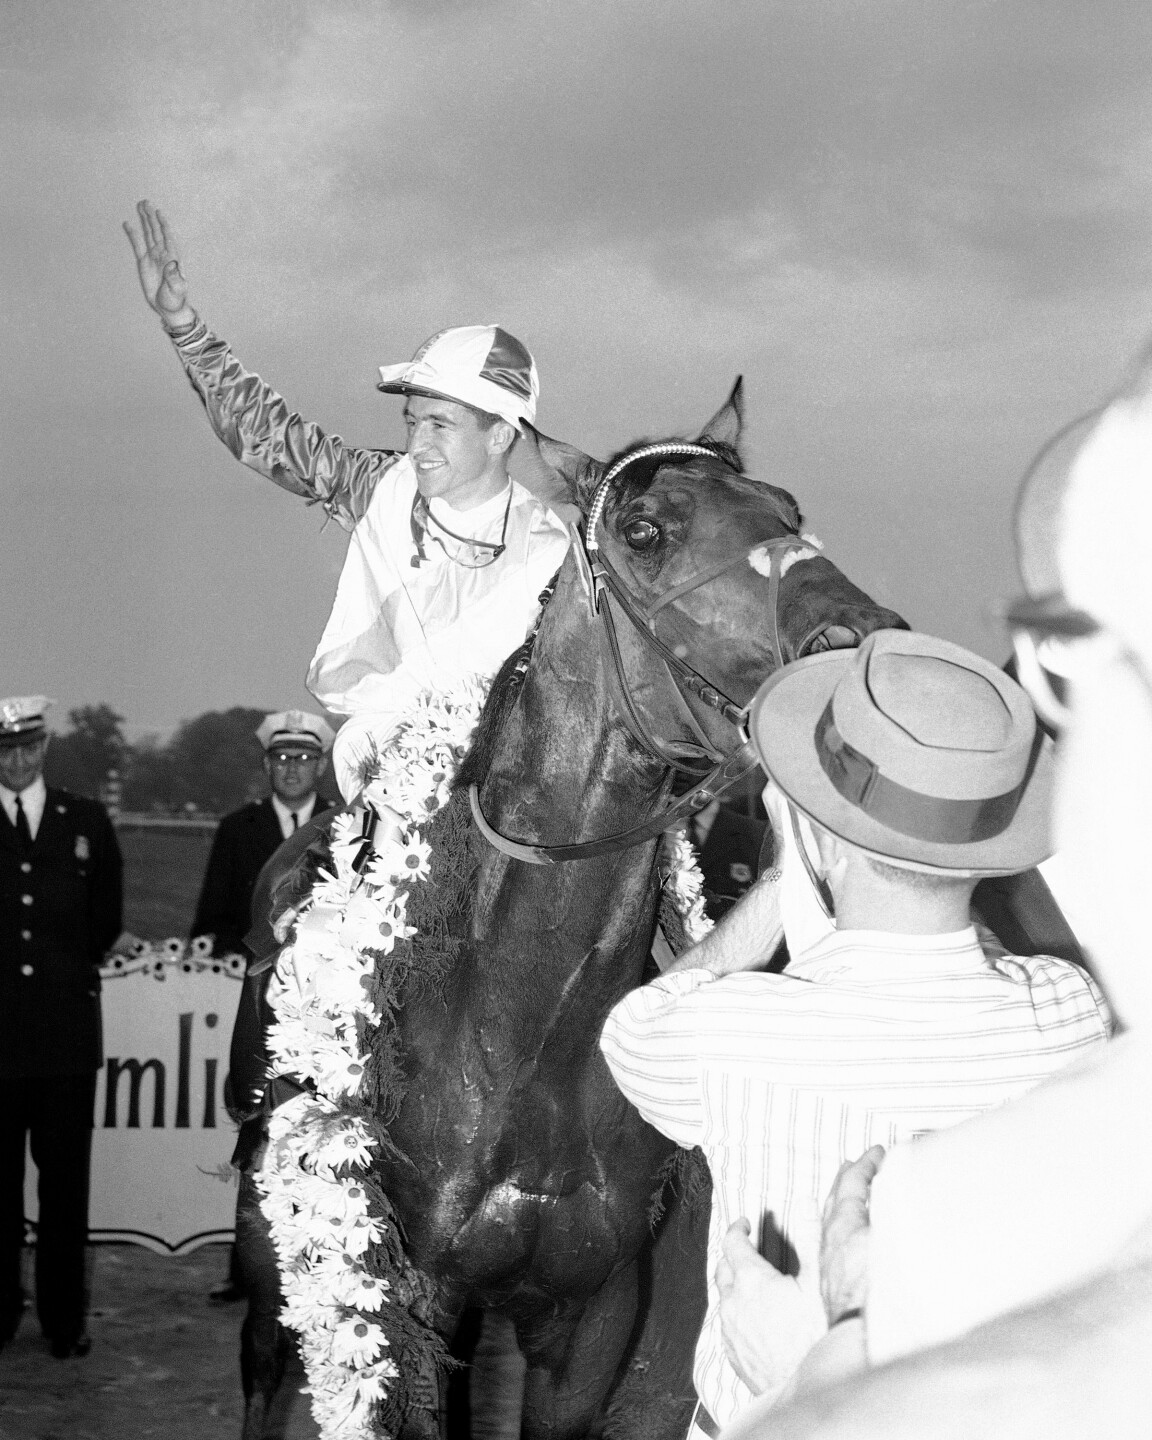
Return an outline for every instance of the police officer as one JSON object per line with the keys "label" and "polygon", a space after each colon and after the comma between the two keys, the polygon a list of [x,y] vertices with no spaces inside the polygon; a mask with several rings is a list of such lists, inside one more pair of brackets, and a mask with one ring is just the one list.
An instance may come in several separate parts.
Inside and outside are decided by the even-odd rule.
{"label": "police officer", "polygon": [[[255,733],[264,750],[263,766],[271,785],[271,795],[258,802],[248,803],[222,818],[213,842],[192,929],[193,936],[212,936],[214,954],[250,954],[243,938],[250,930],[252,894],[259,871],[281,843],[313,817],[331,807],[329,802],[316,794],[316,785],[325,768],[335,733],[322,717],[298,709],[266,715]],[[227,1279],[209,1292],[209,1300],[218,1305],[243,1299],[248,1293],[233,1250]]]}
{"label": "police officer", "polygon": [[0,699],[0,1081],[5,1099],[0,1108],[0,1346],[13,1337],[25,1306],[20,1270],[23,1235],[23,1185],[26,1136],[39,1174],[35,1301],[41,1326],[55,1358],[87,1355],[85,1272],[91,1143],[96,1074],[102,1060],[99,965],[121,930],[122,858],[111,822],[101,804],[46,785],[42,774],[48,739],[44,716],[52,702],[40,695]]}
{"label": "police officer", "polygon": [[335,733],[322,717],[298,710],[267,714],[255,733],[264,751],[263,766],[271,785],[271,796],[245,805],[223,817],[214,837],[191,934],[213,936],[214,954],[248,954],[242,940],[251,926],[250,911],[254,883],[263,865],[285,838],[331,805],[316,793],[316,784],[325,771]]}

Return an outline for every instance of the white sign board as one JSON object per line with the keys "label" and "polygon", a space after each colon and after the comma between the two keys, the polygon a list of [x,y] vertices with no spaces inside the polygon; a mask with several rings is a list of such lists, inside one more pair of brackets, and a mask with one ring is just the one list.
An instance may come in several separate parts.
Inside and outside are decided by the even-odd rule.
{"label": "white sign board", "polygon": [[[102,994],[105,1062],[96,1080],[89,1235],[93,1242],[130,1241],[162,1253],[183,1254],[206,1243],[232,1240],[237,1179],[229,1164],[236,1133],[222,1098],[232,1027],[240,994],[243,964],[236,959],[220,962],[151,949],[139,958],[106,966]],[[32,1222],[36,1219],[35,1168],[26,1165],[25,1214]]]}

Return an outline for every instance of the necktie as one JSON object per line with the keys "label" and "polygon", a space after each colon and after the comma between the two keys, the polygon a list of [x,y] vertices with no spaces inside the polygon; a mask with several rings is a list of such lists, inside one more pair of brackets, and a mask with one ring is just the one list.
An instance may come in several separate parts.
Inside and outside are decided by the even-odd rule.
{"label": "necktie", "polygon": [[15,828],[22,844],[28,847],[32,846],[32,837],[27,817],[18,793],[16,799],[16,811]]}
{"label": "necktie", "polygon": [[291,812],[292,830],[295,831],[298,827],[299,822],[297,812]]}

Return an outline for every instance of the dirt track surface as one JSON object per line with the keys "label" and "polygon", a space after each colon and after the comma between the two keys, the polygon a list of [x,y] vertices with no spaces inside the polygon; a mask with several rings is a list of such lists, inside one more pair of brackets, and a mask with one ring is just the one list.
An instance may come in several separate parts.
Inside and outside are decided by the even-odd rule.
{"label": "dirt track surface", "polygon": [[[103,1245],[92,1248],[91,1353],[85,1358],[62,1361],[51,1358],[32,1310],[27,1310],[15,1339],[0,1354],[0,1440],[208,1440],[239,1440],[243,1407],[239,1371],[239,1333],[244,1311],[243,1303],[216,1308],[207,1302],[208,1291],[222,1281],[227,1269],[227,1247],[212,1244],[180,1258],[162,1256],[133,1245]],[[316,1440],[318,1432],[309,1412],[308,1397],[297,1393],[305,1377],[297,1371],[286,1380],[287,1413],[276,1435],[284,1440]]]}

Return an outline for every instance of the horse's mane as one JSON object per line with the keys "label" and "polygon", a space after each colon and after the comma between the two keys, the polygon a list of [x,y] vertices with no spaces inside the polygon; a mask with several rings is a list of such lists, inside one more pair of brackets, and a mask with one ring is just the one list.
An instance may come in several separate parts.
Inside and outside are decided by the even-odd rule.
{"label": "horse's mane", "polygon": [[486,776],[503,726],[521,689],[538,630],[538,624],[519,648],[507,658],[497,673],[481,712],[471,744],[452,781],[453,790],[467,789],[472,784],[480,785]]}
{"label": "horse's mane", "polygon": [[453,790],[466,790],[471,784],[482,784],[492,760],[500,733],[522,686],[544,612],[554,593],[559,576],[559,569],[552,577],[539,597],[540,608],[533,629],[522,644],[505,660],[492,683],[468,751],[459,766],[452,784]]}

